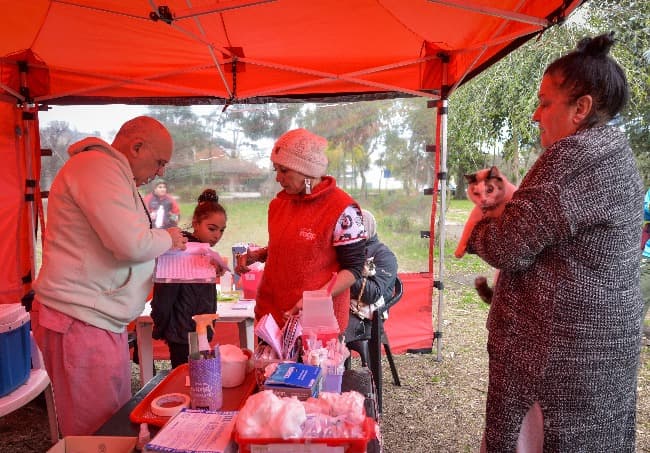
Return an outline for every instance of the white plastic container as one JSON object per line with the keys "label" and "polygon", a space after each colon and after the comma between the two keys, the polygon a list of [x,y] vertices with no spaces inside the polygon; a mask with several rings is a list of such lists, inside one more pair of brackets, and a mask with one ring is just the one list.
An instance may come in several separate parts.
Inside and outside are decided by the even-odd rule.
{"label": "white plastic container", "polygon": [[20,303],[0,304],[0,397],[10,393],[18,387],[26,382],[29,377],[31,366],[30,321],[29,315]]}
{"label": "white plastic container", "polygon": [[219,346],[221,362],[221,379],[223,388],[230,388],[240,386],[244,381],[249,367],[249,363],[251,355],[233,345],[226,345],[228,344]]}
{"label": "white plastic container", "polygon": [[324,290],[318,290],[314,291],[303,291],[303,297],[302,320],[303,333],[305,329],[313,329],[321,331],[329,331],[334,330],[338,332],[339,328],[338,323],[334,314],[332,297]]}
{"label": "white plastic container", "polygon": [[318,290],[314,291],[303,291],[303,306],[301,318],[303,345],[308,344],[308,340],[312,338],[319,340],[323,346],[332,338],[337,338],[340,331],[338,323],[333,311],[333,302],[331,297],[326,290]]}

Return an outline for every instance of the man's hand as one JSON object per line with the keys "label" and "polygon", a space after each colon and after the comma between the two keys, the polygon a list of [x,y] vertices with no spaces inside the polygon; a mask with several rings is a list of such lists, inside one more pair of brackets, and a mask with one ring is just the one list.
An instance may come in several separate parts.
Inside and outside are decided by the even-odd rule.
{"label": "man's hand", "polygon": [[172,240],[172,247],[170,248],[181,250],[185,250],[186,248],[187,238],[182,235],[182,230],[177,227],[171,227],[166,229]]}

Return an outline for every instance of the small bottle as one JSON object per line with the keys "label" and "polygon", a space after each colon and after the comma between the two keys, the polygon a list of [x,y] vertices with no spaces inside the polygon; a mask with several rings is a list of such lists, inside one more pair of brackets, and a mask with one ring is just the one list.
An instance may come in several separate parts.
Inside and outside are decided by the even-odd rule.
{"label": "small bottle", "polygon": [[147,443],[151,440],[151,435],[147,423],[141,423],[137,442],[136,447],[136,451],[144,451]]}
{"label": "small bottle", "polygon": [[221,293],[228,293],[232,292],[233,282],[232,276],[231,272],[227,271],[220,277],[220,285]]}

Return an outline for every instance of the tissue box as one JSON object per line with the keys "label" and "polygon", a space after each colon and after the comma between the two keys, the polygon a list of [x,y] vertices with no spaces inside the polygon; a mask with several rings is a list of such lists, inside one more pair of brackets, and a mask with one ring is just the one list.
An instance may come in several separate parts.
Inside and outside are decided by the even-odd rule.
{"label": "tissue box", "polygon": [[275,372],[264,382],[263,390],[271,390],[277,395],[281,397],[288,397],[295,396],[301,400],[305,400],[311,397],[317,397],[321,387],[322,376],[320,367],[298,363],[280,363]]}
{"label": "tissue box", "polygon": [[31,367],[30,320],[29,315],[20,303],[13,304],[0,304],[0,397],[9,394],[28,380]]}

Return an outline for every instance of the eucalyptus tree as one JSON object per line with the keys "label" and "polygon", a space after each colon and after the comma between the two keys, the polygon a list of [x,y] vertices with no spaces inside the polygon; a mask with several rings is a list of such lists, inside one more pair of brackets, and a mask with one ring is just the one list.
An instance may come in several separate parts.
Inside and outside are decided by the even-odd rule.
{"label": "eucalyptus tree", "polygon": [[149,106],[149,114],[163,123],[167,128],[174,139],[174,151],[173,160],[181,162],[192,162],[196,160],[196,153],[209,146],[210,142],[210,135],[208,131],[198,115],[192,111],[191,107],[187,106]]}
{"label": "eucalyptus tree", "polygon": [[211,147],[211,137],[200,117],[188,106],[149,106],[149,114],[163,123],[168,129],[174,140],[174,152],[171,163],[166,172],[166,179],[173,180],[180,182],[191,183],[196,178],[204,185],[209,177],[211,162],[198,161],[198,153]]}
{"label": "eucalyptus tree", "polygon": [[300,114],[303,105],[299,103],[291,104],[245,104],[229,106],[225,109],[219,108],[203,118],[210,126],[214,140],[225,148],[229,156],[233,158],[242,158],[244,147],[252,151],[256,159],[268,157],[270,150],[260,148],[259,141],[265,139],[275,140],[286,131],[292,128]]}
{"label": "eucalyptus tree", "polygon": [[[51,156],[41,158],[41,189],[49,188],[53,178],[69,157],[67,150],[71,144],[89,134],[85,134],[77,131],[71,128],[68,122],[62,121],[51,121],[44,127],[40,127],[40,147],[46,149],[50,149],[52,152]],[[101,135],[97,132],[91,135]]]}
{"label": "eucalyptus tree", "polygon": [[341,180],[342,186],[357,187],[357,177],[361,178],[361,189],[366,190],[366,173],[371,166],[373,154],[378,153],[381,147],[381,138],[383,130],[382,113],[390,109],[393,101],[365,101],[337,104],[314,104],[303,110],[303,116],[296,121],[301,126],[327,138],[330,148],[340,149],[342,153],[343,164],[334,168],[338,173],[333,172],[330,164],[330,171]]}
{"label": "eucalyptus tree", "polygon": [[612,48],[612,55],[625,70],[631,93],[629,105],[621,114],[622,124],[638,162],[639,168],[647,186],[650,186],[650,2],[635,0],[592,0],[588,1],[589,13],[586,21],[594,34],[613,30],[618,43]]}

